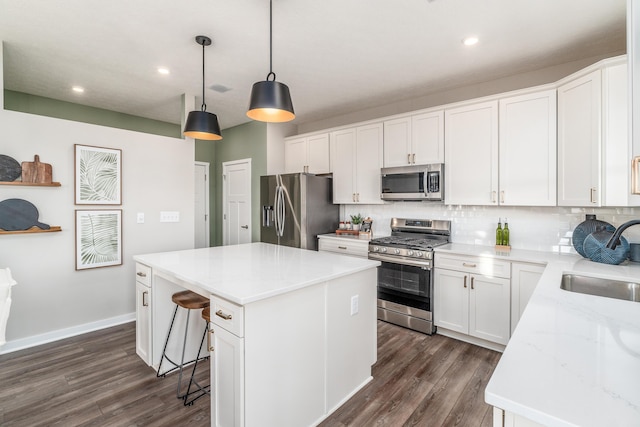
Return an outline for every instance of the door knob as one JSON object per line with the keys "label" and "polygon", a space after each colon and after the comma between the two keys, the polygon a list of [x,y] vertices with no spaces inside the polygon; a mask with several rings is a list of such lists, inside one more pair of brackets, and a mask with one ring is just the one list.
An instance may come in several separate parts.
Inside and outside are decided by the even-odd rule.
{"label": "door knob", "polygon": [[241,228],[246,229],[248,229],[248,225],[245,225],[241,226]]}

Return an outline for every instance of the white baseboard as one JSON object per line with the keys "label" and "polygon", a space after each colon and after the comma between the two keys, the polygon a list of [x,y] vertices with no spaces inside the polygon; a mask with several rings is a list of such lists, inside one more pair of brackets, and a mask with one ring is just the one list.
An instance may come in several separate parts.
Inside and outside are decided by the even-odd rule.
{"label": "white baseboard", "polygon": [[7,341],[5,345],[0,348],[0,355],[9,353],[40,345],[75,336],[94,331],[130,322],[135,320],[135,312],[123,315],[85,324],[75,326],[25,338],[15,340]]}

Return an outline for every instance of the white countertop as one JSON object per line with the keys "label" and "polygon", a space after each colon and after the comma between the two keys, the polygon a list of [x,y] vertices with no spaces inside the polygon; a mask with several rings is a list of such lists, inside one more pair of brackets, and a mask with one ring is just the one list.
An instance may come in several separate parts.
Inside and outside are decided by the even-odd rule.
{"label": "white countertop", "polygon": [[547,426],[640,426],[640,303],[587,295],[560,290],[561,274],[570,272],[584,275],[635,281],[640,280],[640,264],[633,263],[617,266],[595,263],[576,255],[513,250],[509,253],[497,253],[493,247],[452,244],[435,249],[439,251],[493,257],[515,261],[546,263],[546,268],[534,293],[485,390],[485,400],[490,404]]}
{"label": "white countertop", "polygon": [[155,272],[165,273],[192,284],[205,291],[241,305],[264,299],[346,275],[378,266],[379,262],[370,260],[343,256],[324,252],[319,252],[263,243],[252,243],[240,245],[227,246],[139,255],[132,257],[137,261],[153,268]]}

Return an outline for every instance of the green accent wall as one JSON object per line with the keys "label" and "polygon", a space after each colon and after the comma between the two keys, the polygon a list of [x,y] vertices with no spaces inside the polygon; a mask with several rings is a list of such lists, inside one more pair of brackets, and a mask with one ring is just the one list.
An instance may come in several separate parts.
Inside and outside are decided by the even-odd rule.
{"label": "green accent wall", "polygon": [[45,116],[128,130],[176,138],[182,138],[180,125],[140,117],[117,112],[53,99],[4,89],[4,109],[9,110]]}
{"label": "green accent wall", "polygon": [[[260,241],[260,214],[259,210],[260,196],[260,176],[266,175],[267,165],[267,123],[254,121],[223,130],[223,139],[215,142],[196,141],[196,159],[200,161],[210,161],[212,177],[210,184],[214,190],[214,195],[211,199],[210,206],[213,220],[211,225],[212,233],[211,246],[221,246],[223,239],[222,222],[223,217],[222,194],[223,183],[222,176],[224,162],[245,159],[251,159],[251,211],[252,241]],[[198,155],[206,150],[197,148],[206,143],[215,145],[215,152],[212,160],[199,159]]]}

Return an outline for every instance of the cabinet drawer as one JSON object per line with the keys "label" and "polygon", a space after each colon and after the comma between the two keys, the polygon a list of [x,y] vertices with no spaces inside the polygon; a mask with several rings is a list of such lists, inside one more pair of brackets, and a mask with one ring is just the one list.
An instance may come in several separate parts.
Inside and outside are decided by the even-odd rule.
{"label": "cabinet drawer", "polygon": [[223,328],[239,337],[243,337],[244,333],[244,314],[243,307],[236,304],[220,298],[214,295],[211,295],[210,302],[210,310],[211,322]]}
{"label": "cabinet drawer", "polygon": [[479,257],[458,255],[444,254],[436,252],[435,254],[434,267],[448,269],[463,272],[474,273],[493,277],[510,278],[510,262],[506,261]]}
{"label": "cabinet drawer", "polygon": [[151,268],[145,265],[136,262],[136,281],[148,287],[152,286],[151,285]]}
{"label": "cabinet drawer", "polygon": [[368,254],[368,241],[364,240],[360,241],[349,241],[341,239],[325,238],[319,238],[319,251],[325,251],[360,257],[367,258]]}

